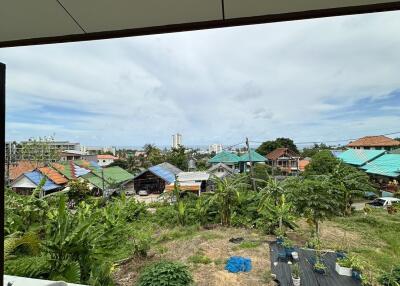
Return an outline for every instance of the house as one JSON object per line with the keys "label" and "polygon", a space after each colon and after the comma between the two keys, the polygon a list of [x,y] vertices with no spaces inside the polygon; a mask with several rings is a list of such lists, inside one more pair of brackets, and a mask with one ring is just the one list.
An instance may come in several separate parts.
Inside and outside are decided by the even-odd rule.
{"label": "house", "polygon": [[[25,161],[20,161],[15,164],[11,164],[10,163],[8,172],[9,174],[9,180],[12,181],[14,180],[24,173],[32,171],[38,167],[40,167],[44,165],[41,163],[37,163],[33,161],[29,161],[23,160]],[[7,170],[7,165],[6,167],[6,172]]]}
{"label": "house", "polygon": [[46,195],[47,194],[63,189],[63,186],[57,184],[48,178],[47,178],[38,170],[32,170],[34,171],[24,173],[14,180],[11,184],[11,188],[16,192],[20,194],[27,195],[32,194],[33,190],[37,188],[43,178],[46,178],[45,184],[42,188]]}
{"label": "house", "polygon": [[153,193],[160,194],[164,191],[166,185],[168,185],[174,182],[177,175],[183,171],[169,163],[165,162],[155,166],[151,167],[139,174],[134,178],[134,188],[137,192],[141,190],[145,190],[149,193]]}
{"label": "house", "polygon": [[239,159],[239,168],[240,172],[244,172],[247,170],[247,166],[251,164],[258,163],[264,163],[265,165],[266,159],[266,158],[258,153],[254,150],[251,149],[250,152],[247,152],[240,156]]}
{"label": "house", "polygon": [[300,156],[295,152],[287,148],[277,148],[271,152],[266,155],[267,159],[268,159],[268,163],[270,166],[279,168],[281,171],[287,174],[294,172],[299,172],[300,170],[299,164],[300,158]]}
{"label": "house", "polygon": [[63,186],[67,184],[68,183],[68,179],[54,169],[50,167],[41,167],[43,168],[38,168],[39,171],[48,178],[55,183]]}
{"label": "house", "polygon": [[[201,171],[196,171],[198,172],[181,172],[177,174],[176,179],[176,183],[178,183],[179,189],[181,191],[188,191],[193,192],[199,195],[203,192],[206,192],[207,182],[208,181],[210,176],[209,173]],[[173,191],[175,187],[175,182],[173,182],[165,186],[165,191]]]}
{"label": "house", "polygon": [[235,174],[235,170],[223,163],[219,163],[210,167],[207,171],[210,175],[212,177],[214,176],[221,179],[232,175]]}
{"label": "house", "polygon": [[348,148],[355,149],[377,150],[385,150],[389,151],[398,148],[400,148],[400,141],[395,140],[391,138],[381,135],[379,136],[366,136],[354,141],[349,143],[347,146]]}
{"label": "house", "polygon": [[368,162],[363,166],[361,167],[366,173],[377,176],[395,179],[400,179],[400,154],[384,154]]}
{"label": "house", "polygon": [[65,150],[60,153],[60,160],[62,161],[81,160],[96,160],[96,156],[94,155],[89,155],[86,153],[81,151],[73,150]]}
{"label": "house", "polygon": [[117,166],[112,166],[114,167],[100,168],[91,167],[91,172],[80,177],[85,180],[89,183],[92,190],[98,191],[98,195],[106,190],[121,188],[129,190],[129,189],[133,189],[133,184],[131,184],[134,178],[132,174],[121,168]]}
{"label": "house", "polygon": [[303,158],[305,159],[300,159],[298,163],[298,167],[300,172],[304,172],[306,167],[307,167],[307,166],[311,161],[311,159],[309,158]]}
{"label": "house", "polygon": [[377,158],[383,155],[387,151],[383,150],[378,150],[358,149],[349,149],[343,152],[344,153],[339,154],[337,158],[342,160],[346,163],[357,167],[361,167],[367,163],[372,161]]}
{"label": "house", "polygon": [[221,151],[221,152],[217,154],[212,158],[208,160],[208,163],[215,165],[216,164],[222,163],[228,166],[233,169],[235,169],[238,167],[239,163],[240,157],[233,153],[226,151]]}
{"label": "house", "polygon": [[79,162],[83,162],[78,160],[79,161],[73,161],[58,163],[52,163],[51,166],[52,168],[60,173],[69,180],[76,179],[92,171],[88,168],[85,168],[76,164]]}
{"label": "house", "polygon": [[99,166],[104,167],[109,165],[113,163],[119,157],[116,157],[112,155],[104,154],[106,155],[97,155],[97,162]]}

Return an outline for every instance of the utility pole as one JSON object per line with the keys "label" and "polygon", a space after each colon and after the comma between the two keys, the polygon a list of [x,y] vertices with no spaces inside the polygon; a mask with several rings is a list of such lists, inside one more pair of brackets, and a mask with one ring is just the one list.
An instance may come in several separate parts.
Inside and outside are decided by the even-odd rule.
{"label": "utility pole", "polygon": [[252,159],[251,152],[249,145],[249,141],[247,137],[246,138],[246,144],[248,152],[250,163],[250,175],[252,176],[250,176],[254,192],[255,190],[256,192],[256,186],[254,178],[253,165]]}

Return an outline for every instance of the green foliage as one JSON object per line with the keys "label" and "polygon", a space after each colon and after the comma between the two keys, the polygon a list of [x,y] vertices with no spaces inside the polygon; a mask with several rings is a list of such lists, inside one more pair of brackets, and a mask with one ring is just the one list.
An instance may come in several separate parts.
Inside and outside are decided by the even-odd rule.
{"label": "green foliage", "polygon": [[398,266],[394,266],[390,271],[383,274],[379,277],[378,281],[384,286],[399,286],[400,284],[400,265],[396,265]]}
{"label": "green foliage", "polygon": [[344,258],[338,259],[337,262],[341,267],[351,268],[352,266],[352,261],[349,259],[351,258],[345,257]]}
{"label": "green foliage", "polygon": [[23,143],[21,147],[21,156],[23,160],[29,160],[36,163],[36,167],[51,162],[60,161],[60,151],[62,150],[57,150],[53,144],[55,138],[51,136],[45,137],[34,138],[30,138],[28,141]]}
{"label": "green foliage", "polygon": [[277,148],[283,148],[281,147],[287,148],[297,153],[299,153],[297,147],[294,143],[292,139],[288,138],[277,138],[276,140],[272,141],[266,141],[261,144],[257,149],[258,150],[255,151],[264,156]]}
{"label": "green foliage", "polygon": [[27,232],[22,235],[15,233],[5,238],[4,243],[4,261],[8,260],[15,257],[14,253],[17,251],[22,249],[26,253],[35,255],[39,253],[40,241],[37,234],[33,232]]}
{"label": "green foliage", "polygon": [[340,161],[338,160],[340,159],[335,158],[329,150],[322,150],[314,155],[312,158],[311,162],[306,166],[305,171],[303,175],[305,176],[316,175],[327,175],[333,173],[334,170]]}
{"label": "green foliage", "polygon": [[76,203],[80,202],[86,199],[90,195],[91,191],[87,182],[88,181],[74,180],[70,180],[68,184],[69,190],[68,195],[68,199],[73,202]]}
{"label": "green foliage", "polygon": [[291,276],[296,279],[300,278],[300,273],[301,275],[300,268],[300,267],[298,263],[294,263],[293,265],[292,263],[291,270]]}
{"label": "green foliage", "polygon": [[241,243],[237,246],[237,249],[251,249],[259,247],[261,244],[261,242],[259,241],[245,241]]}
{"label": "green foliage", "polygon": [[362,196],[363,193],[367,191],[375,192],[376,191],[370,182],[367,174],[361,171],[354,167],[345,164],[340,161],[334,168],[332,172],[329,175],[329,179],[332,185],[339,191],[341,207],[342,214],[347,215],[351,215],[351,205],[355,196]]}
{"label": "green foliage", "polygon": [[315,144],[311,147],[307,147],[303,149],[301,153],[302,157],[310,157],[310,158],[317,154],[319,152],[323,150],[330,150],[331,148],[332,147],[325,145],[327,144],[322,143],[320,144]]}
{"label": "green foliage", "polygon": [[139,279],[138,286],[183,286],[192,285],[193,281],[192,276],[189,271],[187,267],[183,264],[176,262],[165,261],[161,261],[153,264],[145,268],[141,274]]}
{"label": "green foliage", "polygon": [[214,178],[216,185],[215,192],[210,198],[209,203],[211,204],[215,203],[218,208],[221,220],[222,225],[229,226],[231,222],[231,217],[235,207],[238,202],[238,195],[240,190],[246,188],[247,184],[245,182],[248,177],[241,175],[237,175],[230,177],[221,179],[219,178]]}
{"label": "green foliage", "polygon": [[340,195],[335,187],[331,183],[326,176],[321,176],[304,179],[300,178],[292,178],[286,182],[286,187],[288,190],[288,198],[293,204],[295,211],[299,214],[309,219],[315,225],[315,234],[319,236],[319,223],[338,214],[340,205],[338,198]]}
{"label": "green foliage", "polygon": [[210,264],[212,261],[209,257],[205,256],[203,251],[199,250],[193,255],[188,258],[188,261],[195,264]]}
{"label": "green foliage", "polygon": [[46,200],[39,199],[32,194],[31,196],[25,196],[17,194],[12,191],[7,189],[5,193],[5,222],[4,226],[5,236],[17,232],[26,232],[30,230],[35,229],[42,227],[45,223],[46,217],[46,213],[49,208],[49,206]]}
{"label": "green foliage", "polygon": [[185,147],[180,145],[178,148],[173,148],[167,153],[166,157],[166,161],[182,170],[187,170],[188,166],[188,157],[186,153],[185,152]]}
{"label": "green foliage", "polygon": [[165,161],[165,157],[162,153],[161,150],[153,145],[149,144],[146,144],[143,149],[146,154],[146,155],[141,165],[143,166],[141,167],[147,168],[151,166],[159,164]]}

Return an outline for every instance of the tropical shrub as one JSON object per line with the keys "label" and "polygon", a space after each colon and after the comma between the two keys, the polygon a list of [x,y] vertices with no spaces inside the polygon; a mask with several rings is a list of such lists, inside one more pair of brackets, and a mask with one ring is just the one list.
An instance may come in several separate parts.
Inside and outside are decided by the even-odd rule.
{"label": "tropical shrub", "polygon": [[183,286],[192,285],[193,281],[192,276],[187,267],[183,264],[178,262],[166,261],[162,261],[153,264],[145,268],[141,274],[139,279],[138,286]]}
{"label": "tropical shrub", "polygon": [[214,178],[216,186],[215,190],[209,201],[210,204],[216,204],[218,208],[219,213],[222,225],[229,226],[231,222],[231,218],[234,210],[238,202],[238,195],[239,191],[245,189],[247,186],[246,182],[247,176],[241,175],[237,175],[232,177],[220,179],[221,178]]}
{"label": "tropical shrub", "polygon": [[380,276],[378,280],[383,286],[396,286],[400,285],[400,265],[397,265],[391,269],[391,271],[385,273]]}
{"label": "tropical shrub", "polygon": [[5,235],[12,234],[16,232],[27,232],[28,230],[32,230],[40,228],[45,224],[46,217],[46,213],[49,209],[49,205],[46,200],[43,200],[36,197],[34,192],[31,196],[20,195],[6,188],[5,197],[5,218],[4,229]]}

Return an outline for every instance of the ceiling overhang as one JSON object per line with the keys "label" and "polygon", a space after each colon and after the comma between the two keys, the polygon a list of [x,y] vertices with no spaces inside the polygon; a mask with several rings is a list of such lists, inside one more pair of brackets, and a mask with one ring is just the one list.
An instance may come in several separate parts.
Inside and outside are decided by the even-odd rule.
{"label": "ceiling overhang", "polygon": [[79,41],[154,34],[233,26],[274,22],[354,14],[400,10],[400,1],[384,0],[241,0],[34,0],[0,0],[0,47],[5,47]]}

